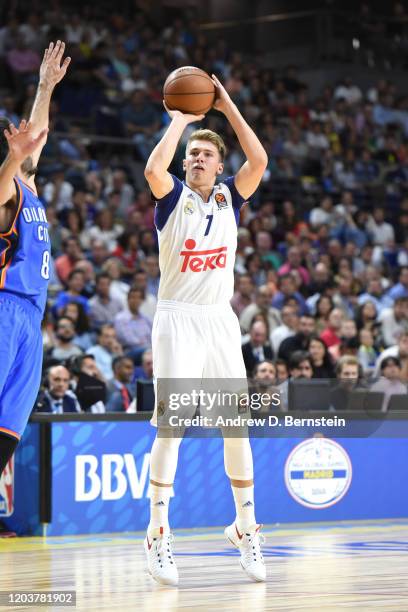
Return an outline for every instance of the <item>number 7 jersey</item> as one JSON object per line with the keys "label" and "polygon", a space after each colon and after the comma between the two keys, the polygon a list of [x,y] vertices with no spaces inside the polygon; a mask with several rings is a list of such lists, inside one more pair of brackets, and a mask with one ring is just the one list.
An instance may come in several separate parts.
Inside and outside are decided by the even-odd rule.
{"label": "number 7 jersey", "polygon": [[237,243],[237,228],[240,208],[245,201],[236,190],[233,177],[229,177],[223,182],[215,185],[207,203],[202,200],[201,196],[172,174],[174,185],[172,191],[160,200],[156,201],[155,224],[158,232],[159,248],[159,261],[161,276],[158,296],[159,300],[169,300],[197,304],[227,304],[233,295],[234,283],[234,266]]}
{"label": "number 7 jersey", "polygon": [[0,291],[11,293],[27,299],[43,313],[46,305],[48,281],[50,274],[50,243],[48,229],[48,224],[44,208],[36,194],[19,179],[15,179],[17,194],[17,211],[11,227],[8,232],[0,233]]}

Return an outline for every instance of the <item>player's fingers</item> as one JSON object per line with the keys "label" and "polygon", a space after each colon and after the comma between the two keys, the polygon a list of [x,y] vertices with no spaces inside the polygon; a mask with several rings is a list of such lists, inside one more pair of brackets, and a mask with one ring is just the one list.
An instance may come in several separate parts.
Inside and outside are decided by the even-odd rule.
{"label": "player's fingers", "polygon": [[22,119],[19,126],[19,131],[22,132],[20,131],[25,131],[27,123],[25,119]]}
{"label": "player's fingers", "polygon": [[43,59],[43,61],[47,59],[48,53],[48,49],[45,49]]}
{"label": "player's fingers", "polygon": [[11,136],[10,132],[6,129],[4,129],[3,134],[8,142],[11,137]]}
{"label": "player's fingers", "polygon": [[47,50],[47,56],[51,56],[54,46],[54,42],[50,42],[49,46]]}
{"label": "player's fingers", "polygon": [[59,40],[57,40],[56,44],[53,51],[52,56],[53,59],[56,59],[58,55],[61,43],[61,41]]}
{"label": "player's fingers", "polygon": [[12,122],[11,124],[10,122],[9,128],[8,128],[10,133],[12,136],[18,133],[18,131]]}
{"label": "player's fingers", "polygon": [[61,42],[57,56],[58,61],[60,62],[63,56],[65,49],[65,44],[62,40]]}
{"label": "player's fingers", "polygon": [[66,70],[71,61],[71,57],[66,57],[64,61],[62,67],[63,68]]}

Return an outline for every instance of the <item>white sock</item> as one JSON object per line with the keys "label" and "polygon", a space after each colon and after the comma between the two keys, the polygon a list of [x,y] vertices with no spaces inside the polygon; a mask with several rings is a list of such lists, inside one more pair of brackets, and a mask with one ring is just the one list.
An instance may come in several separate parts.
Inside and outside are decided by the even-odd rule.
{"label": "white sock", "polygon": [[162,527],[165,533],[170,531],[168,517],[169,503],[172,487],[170,486],[159,486],[150,484],[150,520],[148,528],[148,534],[151,535],[152,531]]}
{"label": "white sock", "polygon": [[256,524],[254,504],[254,484],[253,486],[239,488],[238,487],[231,486],[234,498],[236,510],[236,525],[239,530],[243,530]]}

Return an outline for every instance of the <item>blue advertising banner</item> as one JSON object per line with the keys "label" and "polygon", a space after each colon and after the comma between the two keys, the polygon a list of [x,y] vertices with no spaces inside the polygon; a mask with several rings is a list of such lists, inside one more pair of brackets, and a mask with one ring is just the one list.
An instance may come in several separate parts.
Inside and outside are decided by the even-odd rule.
{"label": "blue advertising banner", "polygon": [[[408,444],[405,438],[329,439],[325,437],[300,438],[257,438],[251,440],[254,458],[257,521],[268,524],[273,523],[394,518],[407,517],[408,492],[400,485],[408,480]],[[52,423],[52,520],[47,529],[49,535],[59,535],[145,530],[149,517],[149,466],[150,452],[156,431],[147,421],[109,422],[76,422]],[[173,528],[183,528],[219,526],[233,522],[235,514],[230,485],[224,471],[223,440],[218,438],[186,438],[181,445],[174,492],[170,505],[170,521]],[[38,502],[35,498],[35,469],[28,457],[35,458],[34,429],[30,429],[29,444],[18,451],[24,455],[24,461],[17,459],[17,464],[26,468],[20,476],[26,483],[16,495],[15,513],[28,533],[41,533],[38,521]],[[26,507],[31,514],[27,517]]]}

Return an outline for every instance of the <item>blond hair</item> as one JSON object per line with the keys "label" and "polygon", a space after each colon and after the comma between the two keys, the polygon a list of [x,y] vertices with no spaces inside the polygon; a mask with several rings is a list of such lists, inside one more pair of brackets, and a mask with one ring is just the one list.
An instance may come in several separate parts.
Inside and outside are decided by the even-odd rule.
{"label": "blond hair", "polygon": [[215,145],[220,155],[221,161],[223,161],[225,157],[227,149],[222,137],[215,132],[211,130],[207,129],[200,129],[193,132],[190,136],[187,143],[186,150],[187,152],[192,141],[197,140],[201,140],[208,141]]}

